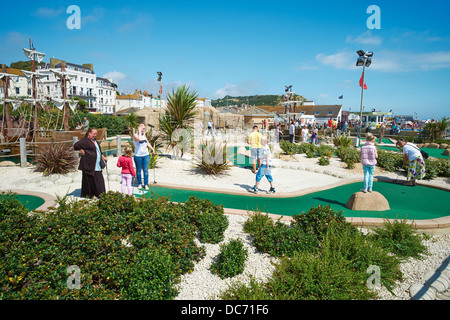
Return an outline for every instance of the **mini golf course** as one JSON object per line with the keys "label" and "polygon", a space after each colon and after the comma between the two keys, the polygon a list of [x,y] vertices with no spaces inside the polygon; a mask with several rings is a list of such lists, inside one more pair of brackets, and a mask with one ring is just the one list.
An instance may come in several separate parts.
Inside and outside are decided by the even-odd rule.
{"label": "mini golf course", "polygon": [[390,210],[380,212],[376,211],[354,211],[345,207],[347,201],[352,194],[360,190],[363,182],[352,183],[329,189],[298,196],[288,197],[241,195],[179,189],[151,186],[150,190],[145,193],[145,197],[160,196],[169,196],[171,201],[184,202],[188,200],[191,195],[203,199],[208,199],[218,205],[222,205],[227,208],[253,211],[258,210],[282,216],[290,216],[307,211],[312,207],[329,205],[333,210],[342,211],[345,217],[358,217],[400,219],[406,218],[411,220],[432,219],[443,217],[449,214],[447,209],[450,202],[450,192],[433,188],[418,185],[414,187],[410,187],[388,182],[374,182],[373,190],[382,194],[388,201],[390,205]]}
{"label": "mini golf course", "polygon": [[[449,215],[447,207],[450,202],[450,192],[443,190],[418,185],[414,187],[410,187],[395,183],[375,181],[373,190],[382,194],[389,202],[390,210],[384,211],[357,211],[346,208],[346,203],[349,198],[362,187],[362,182],[351,183],[325,190],[297,196],[288,197],[278,194],[274,196],[264,196],[265,192],[260,192],[258,196],[244,193],[241,195],[216,192],[189,190],[178,188],[170,188],[154,185],[144,195],[149,198],[154,195],[170,197],[173,202],[186,202],[191,195],[203,199],[208,199],[216,204],[221,205],[225,208],[252,211],[258,210],[265,212],[282,216],[290,216],[301,213],[319,205],[329,205],[333,210],[342,211],[344,216],[348,218],[354,217],[423,220],[441,218]],[[227,150],[227,157],[233,165],[248,167],[252,166],[250,157],[237,153],[237,147],[232,147]],[[384,149],[399,151],[394,147],[380,147]],[[440,149],[431,149],[430,157]]]}

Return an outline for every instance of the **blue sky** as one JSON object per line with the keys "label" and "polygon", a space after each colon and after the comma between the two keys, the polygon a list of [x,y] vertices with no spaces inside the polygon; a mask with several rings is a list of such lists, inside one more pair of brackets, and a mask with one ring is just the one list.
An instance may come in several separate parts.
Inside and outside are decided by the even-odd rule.
{"label": "blue sky", "polygon": [[[343,104],[345,110],[359,111],[361,94],[359,83],[363,68],[355,66],[358,49],[374,52],[372,64],[366,71],[366,81],[368,88],[364,93],[364,110],[375,109],[385,111],[393,110],[395,114],[417,114],[420,119],[450,117],[450,1],[328,1],[250,1],[246,0],[200,1],[73,1],[9,1],[2,3],[2,18],[0,22],[0,62],[8,64],[14,61],[26,60],[21,48],[28,47],[28,38],[32,39],[37,50],[46,53],[46,62],[52,57],[79,64],[92,63],[97,76],[112,77],[118,84],[121,91],[147,90],[156,95],[158,88],[156,71],[163,71],[163,88],[164,94],[182,84],[187,84],[201,96],[213,99],[227,95],[282,94],[286,85],[293,85],[293,90],[318,104]],[[81,9],[81,29],[68,29],[66,23],[71,14],[65,11],[72,3]],[[366,22],[373,14],[365,12],[371,4],[380,7],[380,29],[369,29]]]}

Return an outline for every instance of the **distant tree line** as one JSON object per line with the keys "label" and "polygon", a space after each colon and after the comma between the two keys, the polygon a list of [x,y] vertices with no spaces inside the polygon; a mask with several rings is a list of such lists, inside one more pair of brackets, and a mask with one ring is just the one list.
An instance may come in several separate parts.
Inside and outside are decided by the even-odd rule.
{"label": "distant tree line", "polygon": [[[236,105],[240,106],[244,104],[259,106],[273,106],[280,105],[283,99],[283,95],[261,95],[243,96],[239,96],[233,97],[228,95],[223,98],[210,101],[213,107],[224,107],[228,105]],[[296,97],[300,97],[301,100],[306,100],[301,96],[296,95]]]}

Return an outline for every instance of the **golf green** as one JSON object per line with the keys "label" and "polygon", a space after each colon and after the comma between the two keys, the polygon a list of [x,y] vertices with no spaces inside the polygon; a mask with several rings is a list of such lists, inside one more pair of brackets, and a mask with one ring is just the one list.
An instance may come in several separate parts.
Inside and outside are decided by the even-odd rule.
{"label": "golf green", "polygon": [[210,200],[216,204],[220,204],[227,208],[255,211],[256,210],[284,216],[290,216],[301,213],[319,205],[329,205],[333,210],[342,211],[345,217],[363,217],[399,219],[405,218],[418,220],[438,218],[448,215],[447,207],[450,202],[450,192],[422,186],[410,187],[392,183],[382,182],[374,182],[374,191],[380,192],[388,201],[390,205],[390,210],[381,212],[375,211],[353,211],[345,207],[347,200],[362,187],[362,183],[353,183],[301,196],[285,198],[271,197],[260,197],[241,195],[232,195],[220,193],[174,189],[152,186],[146,194],[149,198],[152,194],[163,196],[170,196],[171,201],[184,202],[191,196]]}
{"label": "golf green", "polygon": [[43,205],[45,202],[45,200],[39,197],[30,195],[14,194],[14,197],[18,200],[23,204],[24,204],[26,208],[30,211],[32,211]]}

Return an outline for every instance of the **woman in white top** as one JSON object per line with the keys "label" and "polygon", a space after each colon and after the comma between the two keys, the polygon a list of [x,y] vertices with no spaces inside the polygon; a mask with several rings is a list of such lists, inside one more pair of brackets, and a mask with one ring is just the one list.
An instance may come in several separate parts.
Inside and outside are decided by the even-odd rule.
{"label": "woman in white top", "polygon": [[425,163],[419,148],[413,144],[409,143],[406,143],[403,139],[399,139],[396,144],[397,148],[402,149],[404,157],[403,160],[403,166],[407,165],[407,183],[404,185],[412,186],[416,186],[416,180],[420,180],[424,178],[425,174]]}
{"label": "woman in white top", "polygon": [[306,124],[301,131],[302,137],[302,142],[307,142],[308,138],[309,131],[308,130],[306,126]]}
{"label": "woman in white top", "polygon": [[139,124],[137,128],[137,132],[133,137],[133,142],[135,147],[135,151],[134,160],[136,168],[136,178],[139,185],[138,188],[142,188],[142,178],[141,173],[143,170],[144,176],[144,186],[145,190],[148,190],[148,170],[150,158],[149,153],[149,147],[154,155],[154,149],[148,141],[145,132],[145,124]]}

